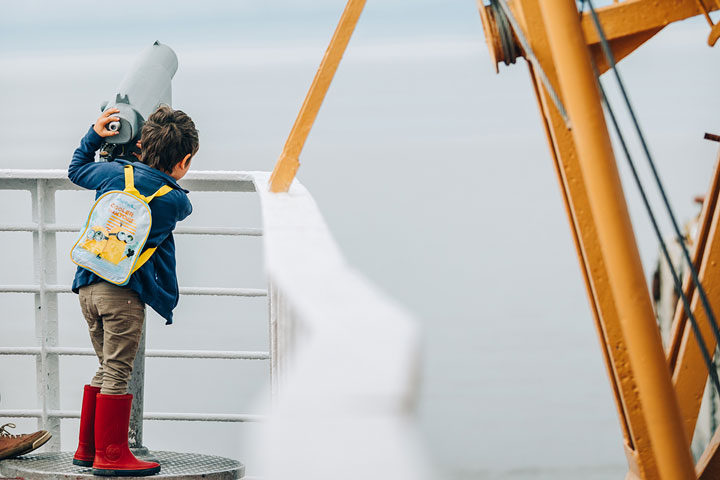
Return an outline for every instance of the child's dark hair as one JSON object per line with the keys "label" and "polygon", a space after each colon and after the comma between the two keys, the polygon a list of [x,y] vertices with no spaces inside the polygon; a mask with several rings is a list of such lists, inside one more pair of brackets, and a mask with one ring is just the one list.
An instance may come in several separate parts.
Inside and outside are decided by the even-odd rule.
{"label": "child's dark hair", "polygon": [[199,145],[198,133],[193,121],[187,114],[180,110],[174,110],[166,105],[162,105],[149,116],[141,131],[142,155],[142,162],[151,167],[158,169],[167,173],[171,173],[175,165],[179,162],[188,154],[194,155],[198,151]]}

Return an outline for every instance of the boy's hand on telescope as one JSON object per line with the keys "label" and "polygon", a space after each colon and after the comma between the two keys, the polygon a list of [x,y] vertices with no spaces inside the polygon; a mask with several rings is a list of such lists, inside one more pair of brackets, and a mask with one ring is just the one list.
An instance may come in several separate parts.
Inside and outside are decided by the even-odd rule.
{"label": "boy's hand on telescope", "polygon": [[106,128],[108,124],[112,122],[117,122],[121,120],[117,117],[110,116],[113,114],[119,112],[119,109],[114,108],[104,111],[94,124],[93,129],[99,136],[104,137],[108,137],[116,135],[120,133],[119,131],[111,131]]}

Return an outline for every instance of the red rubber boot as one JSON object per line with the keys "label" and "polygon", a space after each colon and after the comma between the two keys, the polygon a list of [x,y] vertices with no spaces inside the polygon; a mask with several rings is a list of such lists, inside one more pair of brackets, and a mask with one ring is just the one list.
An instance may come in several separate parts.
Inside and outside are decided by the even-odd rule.
{"label": "red rubber boot", "polygon": [[79,434],[79,444],[72,461],[73,464],[86,467],[91,467],[95,456],[95,441],[94,437],[95,425],[96,395],[101,391],[100,387],[94,387],[90,385],[85,385],[83,394]]}
{"label": "red rubber boot", "polygon": [[95,455],[93,465],[93,474],[105,476],[146,476],[155,474],[160,471],[160,465],[155,462],[147,462],[139,460],[130,452],[128,444],[128,434],[130,413],[133,396],[129,394],[123,395],[111,395],[97,394],[95,421]]}

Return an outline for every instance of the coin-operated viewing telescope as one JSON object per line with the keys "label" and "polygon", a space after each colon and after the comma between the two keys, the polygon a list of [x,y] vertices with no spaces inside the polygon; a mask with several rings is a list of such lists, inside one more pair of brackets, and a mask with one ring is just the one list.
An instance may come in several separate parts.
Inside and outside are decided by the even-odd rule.
{"label": "coin-operated viewing telescope", "polygon": [[171,48],[156,41],[153,45],[144,50],[136,62],[121,82],[112,100],[103,103],[101,110],[116,108],[120,111],[113,116],[119,117],[120,121],[109,123],[106,128],[112,131],[120,131],[117,135],[105,138],[100,150],[100,161],[109,161],[119,158],[130,160],[137,160],[131,153],[138,152],[136,144],[140,139],[142,126],[151,113],[161,104],[171,105],[171,81],[178,68],[177,56]]}

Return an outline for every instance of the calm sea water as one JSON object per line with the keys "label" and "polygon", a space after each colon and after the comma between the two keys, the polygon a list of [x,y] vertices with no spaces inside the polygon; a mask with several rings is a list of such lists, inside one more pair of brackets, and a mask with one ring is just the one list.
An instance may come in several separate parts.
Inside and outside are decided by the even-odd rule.
{"label": "calm sea water", "polygon": [[[428,453],[443,479],[621,479],[625,472],[621,436],[571,238],[525,67],[504,68],[498,77],[492,72],[476,17],[466,20],[460,32],[387,40],[375,37],[384,24],[371,14],[368,30],[359,30],[332,87],[303,154],[300,178],[314,195],[348,260],[416,315],[424,331],[424,376],[418,420]],[[190,113],[201,131],[201,148],[192,168],[207,170],[271,170],[324,50],[323,41],[294,42],[282,38],[262,44],[197,45],[167,30],[165,41],[176,49],[181,64],[174,82],[174,106]],[[111,94],[134,55],[152,38],[102,52],[99,48],[0,50],[0,168],[65,168],[76,144],[99,112],[99,103]],[[703,35],[693,25],[669,31],[623,66],[640,115],[681,218],[694,214],[691,196],[705,191],[716,147],[701,141],[703,131],[718,133],[717,100],[710,95],[714,52],[702,49]],[[268,365],[264,362],[233,362],[148,359],[145,411],[258,413],[255,399],[267,392]],[[267,307],[264,299],[182,298],[173,327],[166,327],[154,312],[148,317],[148,348],[262,350],[267,348]],[[261,239],[178,237],[178,276],[184,286],[264,287]],[[145,441],[150,448],[220,454],[246,461],[248,475],[257,474],[248,443],[257,425],[146,422]],[[191,194],[195,210],[187,225],[261,226],[257,199],[251,194]],[[0,408],[36,408],[33,359],[7,357],[0,359]],[[31,296],[6,294],[1,301],[0,346],[35,344]],[[2,233],[0,283],[32,283],[31,234]],[[92,376],[92,358],[61,359],[61,409],[78,409],[82,384]],[[60,295],[60,345],[90,346],[74,295]],[[0,223],[30,221],[29,194],[0,191]],[[58,193],[58,223],[80,222],[92,197],[91,193]],[[634,193],[627,188],[645,266],[651,270],[657,250]],[[70,283],[73,270],[66,256],[73,235],[58,234],[58,283]],[[63,421],[63,450],[72,449],[78,421]],[[33,429],[34,421],[16,421],[23,430]]]}

